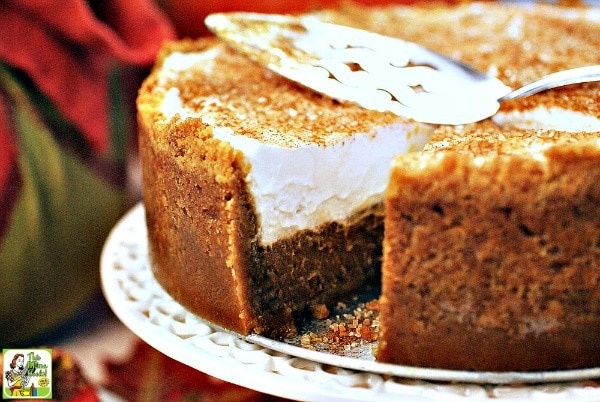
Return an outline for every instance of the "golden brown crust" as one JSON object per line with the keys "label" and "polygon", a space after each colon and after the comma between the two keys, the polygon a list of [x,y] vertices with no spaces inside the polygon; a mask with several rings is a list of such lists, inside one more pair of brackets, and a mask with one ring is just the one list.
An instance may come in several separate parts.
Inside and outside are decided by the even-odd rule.
{"label": "golden brown crust", "polygon": [[502,142],[499,131],[476,125],[457,136],[439,136],[427,152],[399,157],[393,170],[386,202],[383,279],[380,306],[380,342],[377,359],[389,362],[442,368],[485,370],[535,370],[598,366],[600,362],[600,215],[600,133],[580,134],[537,132],[504,132]]}
{"label": "golden brown crust", "polygon": [[[166,121],[159,111],[162,98],[155,66],[154,73],[144,83],[138,96],[139,148],[142,165],[143,193],[148,231],[150,258],[154,274],[165,290],[185,306],[212,321],[245,334],[257,323],[248,301],[245,268],[249,263],[247,238],[255,231],[253,217],[249,212],[244,176],[246,171],[243,159],[233,148],[212,138],[211,129],[196,119]],[[163,60],[170,52],[189,47],[191,42],[182,42],[166,47],[158,60]],[[200,41],[194,45],[199,48],[210,46],[210,42]]]}
{"label": "golden brown crust", "polygon": [[[189,132],[200,132],[208,129],[194,126],[194,120],[175,127],[166,127],[164,132],[153,132],[144,124],[140,125],[140,154],[143,164],[143,185],[149,240],[150,258],[154,274],[165,290],[185,306],[209,320],[245,334],[257,323],[248,302],[247,280],[244,268],[250,264],[247,240],[255,230],[241,171],[232,148],[223,146],[212,148],[206,146],[205,140],[189,137]],[[166,132],[167,138],[162,137]]]}

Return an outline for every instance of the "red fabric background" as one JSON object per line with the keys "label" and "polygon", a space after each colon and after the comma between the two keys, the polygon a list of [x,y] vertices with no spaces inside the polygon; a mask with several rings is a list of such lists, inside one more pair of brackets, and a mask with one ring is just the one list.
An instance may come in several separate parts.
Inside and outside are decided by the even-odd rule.
{"label": "red fabric background", "polygon": [[[2,0],[0,4],[0,61],[24,72],[33,82],[56,106],[61,113],[78,128],[95,152],[102,153],[107,149],[109,134],[107,76],[111,63],[119,62],[133,65],[146,66],[152,63],[162,42],[175,37],[175,32],[169,20],[152,0],[116,0],[98,1],[94,8],[85,0]],[[0,100],[0,200],[16,153],[15,138],[7,111],[7,103]]]}

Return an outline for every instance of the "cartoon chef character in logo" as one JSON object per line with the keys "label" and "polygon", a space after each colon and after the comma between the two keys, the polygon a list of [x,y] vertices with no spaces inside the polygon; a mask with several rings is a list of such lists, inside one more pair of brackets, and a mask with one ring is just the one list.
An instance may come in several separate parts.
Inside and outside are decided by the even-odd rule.
{"label": "cartoon chef character in logo", "polygon": [[5,371],[5,377],[10,390],[13,396],[24,396],[24,388],[28,385],[30,378],[27,371],[25,367],[25,359],[23,354],[18,353],[14,355],[14,356],[10,365],[11,370]]}

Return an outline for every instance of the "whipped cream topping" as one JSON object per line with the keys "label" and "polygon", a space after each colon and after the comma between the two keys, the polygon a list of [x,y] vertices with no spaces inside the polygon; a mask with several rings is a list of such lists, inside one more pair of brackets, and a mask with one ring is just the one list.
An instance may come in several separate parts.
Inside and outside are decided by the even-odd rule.
{"label": "whipped cream topping", "polygon": [[[234,148],[241,151],[251,166],[246,182],[254,198],[261,242],[265,246],[292,235],[301,230],[317,228],[324,223],[345,221],[352,214],[381,202],[388,183],[392,161],[396,155],[422,149],[432,134],[432,127],[415,123],[400,123],[392,125],[383,126],[370,133],[357,133],[353,136],[334,139],[327,146],[311,143],[297,144],[293,147],[265,142],[236,133],[228,127],[213,127],[213,137],[228,143]],[[177,114],[182,118],[203,118],[205,123],[211,123],[210,117],[189,109],[183,105],[177,88],[171,88],[166,93],[160,110],[169,120]]]}
{"label": "whipped cream topping", "polygon": [[501,126],[510,126],[525,129],[537,129],[554,130],[570,132],[600,132],[600,119],[595,116],[576,111],[567,110],[557,107],[549,108],[542,106],[536,108],[523,111],[519,111],[499,112],[491,118],[495,123]]}
{"label": "whipped cream topping", "polygon": [[329,146],[310,144],[298,147],[283,147],[266,143],[234,133],[226,128],[213,129],[213,135],[243,152],[252,167],[246,180],[255,200],[256,210],[260,225],[260,236],[262,244],[267,245],[305,229],[315,229],[327,222],[342,222],[352,214],[382,201],[384,192],[388,184],[391,164],[396,155],[423,148],[430,136],[430,130],[409,123],[377,128],[376,133],[361,133]]}

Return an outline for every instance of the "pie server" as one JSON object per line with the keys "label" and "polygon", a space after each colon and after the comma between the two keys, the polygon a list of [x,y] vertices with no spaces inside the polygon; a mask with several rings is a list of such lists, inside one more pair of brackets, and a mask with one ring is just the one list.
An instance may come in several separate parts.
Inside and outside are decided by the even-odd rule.
{"label": "pie server", "polygon": [[414,43],[354,28],[321,21],[314,16],[297,17],[286,15],[233,12],[212,14],[205,19],[206,26],[219,38],[234,48],[279,74],[312,89],[338,100],[354,102],[368,109],[387,111],[422,122],[438,124],[464,124],[482,120],[495,114],[503,101],[531,95],[554,87],[600,80],[600,64],[553,73],[515,90],[495,78],[477,71],[471,67]]}

